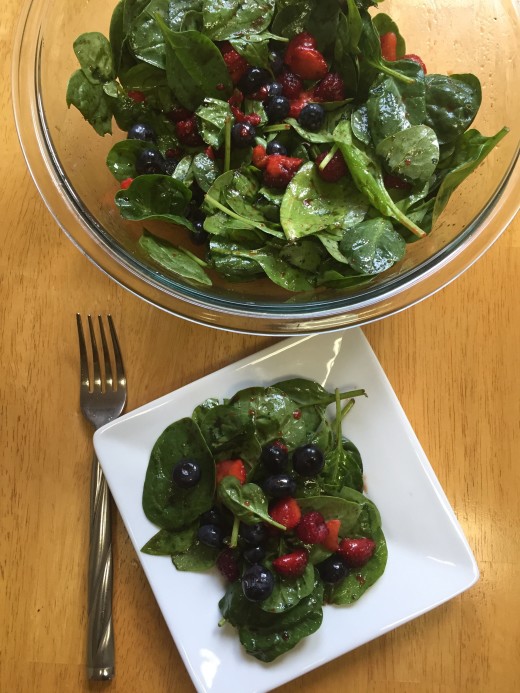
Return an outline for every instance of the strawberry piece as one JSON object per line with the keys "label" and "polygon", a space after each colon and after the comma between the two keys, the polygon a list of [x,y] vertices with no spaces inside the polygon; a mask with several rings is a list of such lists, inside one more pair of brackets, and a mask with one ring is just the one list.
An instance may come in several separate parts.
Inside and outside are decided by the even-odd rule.
{"label": "strawberry piece", "polygon": [[367,563],[373,555],[376,547],[375,542],[369,538],[343,538],[339,544],[338,553],[349,568],[357,568],[361,567]]}
{"label": "strawberry piece", "polygon": [[129,90],[127,94],[129,98],[138,103],[140,103],[144,102],[146,97],[145,97],[144,93],[138,90]]}
{"label": "strawberry piece", "polygon": [[303,83],[301,79],[292,72],[285,70],[282,74],[278,76],[278,81],[282,86],[282,94],[289,99],[295,99],[299,97],[303,89]]}
{"label": "strawberry piece", "polygon": [[265,168],[267,164],[267,157],[265,147],[258,145],[253,148],[252,155],[252,162],[254,166],[261,169]]}
{"label": "strawberry piece", "polygon": [[212,160],[215,160],[215,153],[212,146],[208,146],[204,152],[207,157]]}
{"label": "strawberry piece", "polygon": [[297,119],[301,112],[304,106],[313,101],[314,98],[312,93],[308,91],[302,91],[297,99],[291,101],[291,104],[289,113],[289,117]]}
{"label": "strawberry piece", "polygon": [[341,523],[340,519],[332,519],[325,522],[328,530],[328,534],[322,544],[324,548],[332,552],[336,552],[339,547],[339,541],[338,536]]}
{"label": "strawberry piece", "polygon": [[312,511],[303,515],[296,529],[296,534],[300,540],[307,544],[314,544],[323,543],[327,538],[329,531],[324,518],[318,511]]}
{"label": "strawberry piece", "polygon": [[246,481],[246,471],[244,463],[241,459],[232,459],[228,460],[224,460],[216,463],[216,481],[218,485],[226,476],[233,476],[239,480],[240,484],[244,484]]}
{"label": "strawberry piece", "polygon": [[288,496],[277,501],[269,508],[269,513],[273,520],[284,526],[288,529],[292,529],[297,526],[301,518],[301,510],[296,499]]}
{"label": "strawberry piece", "polygon": [[423,61],[418,55],[414,54],[407,54],[403,56],[403,59],[406,59],[411,60],[415,62],[420,66],[424,73],[425,74],[427,74],[427,70],[426,66]]}
{"label": "strawberry piece", "polygon": [[328,66],[323,56],[316,48],[312,48],[305,46],[299,46],[294,49],[289,59],[286,54],[285,61],[292,71],[301,78],[307,80],[316,80],[321,79],[328,73]]}
{"label": "strawberry piece", "polygon": [[293,37],[289,42],[286,49],[284,57],[286,63],[289,64],[289,62],[293,57],[296,50],[302,47],[315,49],[317,44],[316,39],[312,35],[307,32],[301,32],[301,33]]}
{"label": "strawberry piece", "polygon": [[304,550],[298,550],[291,553],[280,556],[276,558],[272,561],[272,565],[275,571],[283,577],[294,578],[300,577],[305,571],[308,561],[308,553]]}
{"label": "strawberry piece", "polygon": [[279,155],[268,155],[267,162],[264,173],[264,182],[266,186],[281,189],[286,188],[303,162],[303,159]]}
{"label": "strawberry piece", "polygon": [[346,98],[345,83],[338,73],[329,73],[313,88],[314,101],[323,101],[327,102],[332,101],[340,101]]}
{"label": "strawberry piece", "polygon": [[238,563],[236,557],[236,552],[229,548],[222,551],[217,558],[216,563],[218,569],[223,576],[230,582],[234,582],[239,579],[240,573]]}
{"label": "strawberry piece", "polygon": [[229,74],[233,83],[236,84],[240,81],[247,71],[249,67],[248,63],[233,47],[230,42],[226,41],[219,46],[221,52]]}
{"label": "strawberry piece", "polygon": [[388,32],[380,36],[381,52],[384,59],[388,61],[397,61],[397,35],[393,32]]}
{"label": "strawberry piece", "polygon": [[328,156],[328,151],[321,154],[316,158],[315,162],[318,167],[318,175],[324,180],[328,182],[336,182],[347,174],[348,170],[342,154],[338,151],[333,156],[329,163],[322,170],[320,167],[321,162]]}
{"label": "strawberry piece", "polygon": [[182,120],[176,123],[175,128],[178,139],[183,145],[195,147],[201,145],[203,141],[198,131],[198,127],[195,115],[186,120]]}
{"label": "strawberry piece", "polygon": [[130,177],[121,181],[120,186],[121,189],[125,190],[129,188],[134,179]]}

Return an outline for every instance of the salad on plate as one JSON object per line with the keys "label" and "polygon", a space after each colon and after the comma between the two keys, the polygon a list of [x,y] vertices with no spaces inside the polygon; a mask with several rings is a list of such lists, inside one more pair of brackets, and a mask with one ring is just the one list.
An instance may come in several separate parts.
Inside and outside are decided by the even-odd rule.
{"label": "salad on plate", "polygon": [[[80,66],[70,77],[66,97],[101,136],[112,133],[112,120],[127,139],[117,139],[107,156],[107,166],[120,184],[114,200],[123,218],[143,223],[139,244],[142,254],[158,267],[196,286],[212,285],[212,275],[233,283],[266,278],[289,292],[306,292],[324,287],[341,289],[369,282],[405,257],[406,245],[427,236],[455,190],[507,133],[507,127],[489,137],[471,128],[482,101],[480,80],[473,74],[435,74],[426,69],[427,58],[409,51],[396,23],[369,0],[120,0],[113,11],[108,38],[98,32],[82,33],[73,44]],[[156,221],[169,223],[152,233],[146,226]]]}

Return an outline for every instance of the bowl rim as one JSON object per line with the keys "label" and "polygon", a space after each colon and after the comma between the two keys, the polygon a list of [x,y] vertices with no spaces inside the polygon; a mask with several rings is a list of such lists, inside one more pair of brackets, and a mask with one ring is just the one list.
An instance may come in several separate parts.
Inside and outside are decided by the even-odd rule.
{"label": "bowl rim", "polygon": [[210,296],[199,290],[179,283],[146,266],[109,236],[81,201],[61,165],[46,119],[40,89],[43,40],[41,23],[47,0],[28,0],[21,14],[14,42],[12,64],[12,96],[15,124],[23,155],[36,187],[54,219],[74,245],[96,266],[112,279],[138,297],[173,315],[202,325],[249,334],[286,336],[334,331],[370,323],[401,311],[425,299],[445,287],[473,265],[500,236],[518,211],[520,195],[520,147],[517,142],[515,154],[506,172],[488,201],[468,225],[444,247],[415,267],[384,283],[365,290],[362,297],[352,294],[306,304],[236,301],[224,294]]}

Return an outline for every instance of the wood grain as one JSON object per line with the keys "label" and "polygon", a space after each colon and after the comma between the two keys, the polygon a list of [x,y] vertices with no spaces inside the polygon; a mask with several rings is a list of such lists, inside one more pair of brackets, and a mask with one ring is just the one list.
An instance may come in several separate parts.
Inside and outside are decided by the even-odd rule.
{"label": "wood grain", "polygon": [[[2,249],[0,256],[0,433],[2,452],[0,466],[0,691],[48,693],[58,691],[167,692],[187,693],[193,689],[118,515],[114,524],[116,677],[111,684],[88,684],[85,673],[86,622],[85,613],[89,465],[92,452],[91,433],[78,410],[78,364],[74,312],[111,312],[115,317],[129,377],[129,409],[139,405],[274,342],[271,338],[229,334],[204,328],[161,313],[130,295],[95,269],[64,236],[46,210],[28,174],[16,138],[10,107],[10,55],[18,3],[6,2],[0,20],[1,111],[0,154]],[[470,591],[413,622],[279,689],[281,693],[334,693],[347,687],[360,693],[514,693],[520,681],[520,397],[520,313],[518,295],[520,268],[520,222],[518,218],[483,258],[460,279],[430,299],[398,315],[364,328],[463,526],[481,569],[481,581]]]}

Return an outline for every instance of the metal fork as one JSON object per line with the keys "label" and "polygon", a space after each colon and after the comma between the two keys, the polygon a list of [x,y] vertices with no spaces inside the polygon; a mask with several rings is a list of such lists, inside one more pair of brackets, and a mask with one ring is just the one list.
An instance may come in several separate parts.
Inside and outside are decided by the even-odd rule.
{"label": "metal fork", "polygon": [[[95,454],[92,469],[90,500],[90,539],[88,581],[88,624],[87,669],[89,680],[108,680],[114,677],[114,642],[112,618],[112,584],[113,580],[110,509],[110,496],[107,484]],[[119,344],[111,316],[107,316],[115,369],[111,365],[107,339],[101,315],[97,316],[102,350],[98,351],[92,318],[88,314],[88,323],[92,355],[91,366],[92,378],[89,374],[89,361],[81,315],[76,314],[79,341],[81,385],[80,390],[80,408],[95,430],[121,415],[125,405],[127,392],[126,379]],[[104,368],[101,366],[100,353]]]}

